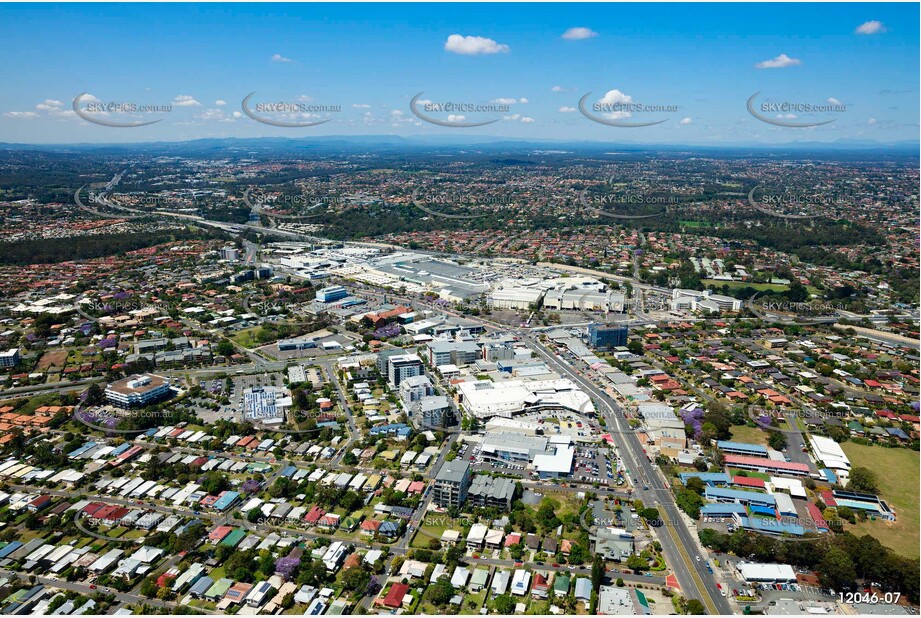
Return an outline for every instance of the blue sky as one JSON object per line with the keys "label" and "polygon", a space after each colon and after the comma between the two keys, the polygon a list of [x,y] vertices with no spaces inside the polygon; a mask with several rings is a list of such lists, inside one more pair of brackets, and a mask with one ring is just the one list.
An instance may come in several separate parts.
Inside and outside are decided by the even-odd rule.
{"label": "blue sky", "polygon": [[[736,144],[855,140],[918,140],[919,10],[918,4],[449,4],[158,4],[5,4],[0,7],[0,70],[7,86],[0,91],[0,141],[35,143],[165,141],[213,137],[348,135],[475,135],[649,143]],[[92,117],[130,123],[161,119],[149,127],[113,128],[82,120],[70,109],[75,96],[86,91],[103,104],[173,105],[168,113],[100,114]],[[258,115],[288,122],[330,121],[310,127],[275,127],[252,120],[241,113],[241,100],[253,91],[252,102],[339,106],[342,110]],[[508,106],[508,111],[427,113],[429,117],[453,123],[499,120],[485,127],[447,127],[425,122],[410,113],[410,99],[421,91],[426,101]],[[835,121],[812,128],[780,127],[757,120],[746,109],[746,101],[759,91],[755,104],[784,102],[837,105],[839,111],[816,113],[765,111],[763,116],[789,123]],[[600,101],[675,107],[674,112],[600,111],[594,115],[619,122],[661,121],[655,126],[624,128],[595,123],[577,110],[579,99],[588,93],[587,108]]]}

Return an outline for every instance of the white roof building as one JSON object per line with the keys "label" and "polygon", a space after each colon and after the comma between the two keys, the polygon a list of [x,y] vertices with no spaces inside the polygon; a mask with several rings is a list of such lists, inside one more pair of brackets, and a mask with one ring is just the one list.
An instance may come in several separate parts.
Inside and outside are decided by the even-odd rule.
{"label": "white roof building", "polygon": [[511,587],[511,593],[518,596],[523,596],[528,592],[531,576],[530,572],[523,569],[519,569],[514,572]]}
{"label": "white roof building", "polygon": [[486,525],[477,523],[472,525],[467,537],[467,544],[470,545],[483,546],[488,529]]}
{"label": "white roof building", "polygon": [[809,440],[812,451],[815,457],[821,465],[834,471],[840,480],[846,484],[851,465],[849,460],[839,444],[830,438],[811,434]]}
{"label": "white roof building", "polygon": [[796,581],[796,575],[794,570],[790,565],[765,563],[739,563],[738,566],[740,573],[745,580],[751,582],[791,582]]}
{"label": "white roof building", "polygon": [[529,381],[525,380],[510,380],[499,382],[480,380],[459,383],[457,387],[462,404],[467,411],[479,418],[489,418],[495,416],[510,418],[528,407],[551,405],[562,407],[581,414],[592,413],[595,407],[588,395],[569,379],[559,379]]}

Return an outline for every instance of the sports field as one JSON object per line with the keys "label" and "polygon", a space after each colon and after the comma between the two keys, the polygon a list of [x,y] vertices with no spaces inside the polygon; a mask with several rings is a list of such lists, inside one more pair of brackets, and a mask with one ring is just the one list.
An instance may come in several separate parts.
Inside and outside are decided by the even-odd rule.
{"label": "sports field", "polygon": [[892,523],[879,520],[862,522],[856,525],[848,525],[847,529],[857,535],[870,534],[900,554],[909,557],[918,558],[921,539],[921,517],[919,511],[919,453],[903,448],[887,448],[879,446],[867,446],[846,442],[841,444],[853,467],[860,466],[874,470],[878,476],[880,488],[880,496],[896,511],[897,521]]}

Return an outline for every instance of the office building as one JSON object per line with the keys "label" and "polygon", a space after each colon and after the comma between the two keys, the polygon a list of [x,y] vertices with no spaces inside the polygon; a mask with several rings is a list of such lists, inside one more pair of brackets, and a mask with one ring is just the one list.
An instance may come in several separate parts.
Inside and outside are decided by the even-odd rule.
{"label": "office building", "polygon": [[330,287],[323,288],[317,291],[316,296],[317,301],[325,303],[335,302],[348,296],[348,292],[343,286],[328,286]]}
{"label": "office building", "polygon": [[169,397],[170,391],[169,380],[163,377],[151,374],[144,374],[131,376],[108,385],[105,391],[105,396],[111,404],[120,407],[126,407],[145,406]]}
{"label": "office building", "polygon": [[607,326],[600,324],[591,324],[588,329],[589,341],[590,346],[594,348],[609,348],[626,346],[627,340],[628,330],[626,326]]}

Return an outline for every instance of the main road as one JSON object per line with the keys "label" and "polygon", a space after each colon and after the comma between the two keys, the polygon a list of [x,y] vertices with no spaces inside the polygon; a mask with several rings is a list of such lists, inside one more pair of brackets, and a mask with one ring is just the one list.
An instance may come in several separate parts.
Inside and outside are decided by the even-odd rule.
{"label": "main road", "polygon": [[635,486],[634,496],[641,498],[646,505],[654,505],[662,515],[663,525],[658,536],[669,565],[674,569],[686,598],[698,598],[711,614],[734,614],[733,610],[728,601],[718,593],[715,577],[706,569],[706,561],[690,555],[699,553],[697,540],[689,529],[677,507],[656,466],[645,456],[643,447],[636,435],[627,425],[623,409],[610,395],[585,378],[569,364],[560,360],[532,335],[526,332],[524,336],[543,360],[560,374],[569,377],[600,403],[599,411],[604,415],[607,427],[622,437],[623,448],[617,450],[627,465]]}

